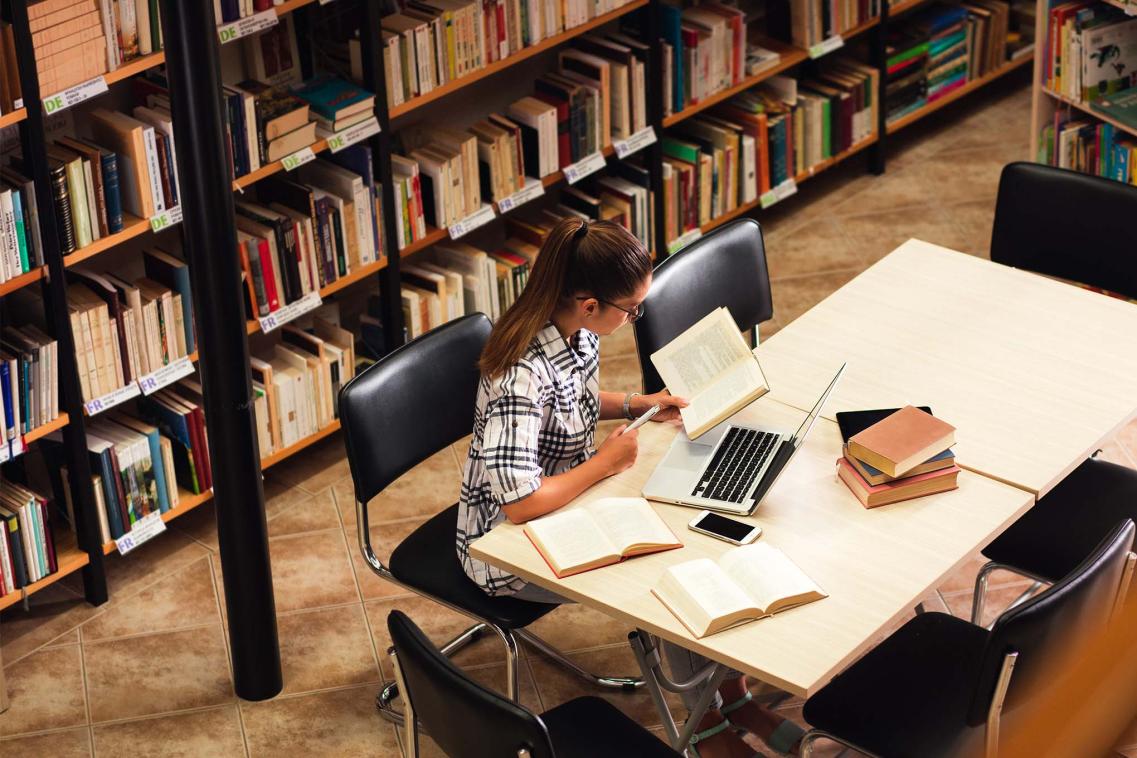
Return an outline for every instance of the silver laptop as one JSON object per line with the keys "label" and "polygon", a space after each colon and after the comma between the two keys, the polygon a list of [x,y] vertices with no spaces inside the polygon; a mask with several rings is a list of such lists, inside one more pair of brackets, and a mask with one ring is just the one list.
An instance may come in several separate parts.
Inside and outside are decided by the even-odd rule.
{"label": "silver laptop", "polygon": [[647,499],[703,509],[749,515],[754,511],[804,441],[846,368],[843,364],[794,435],[726,423],[693,441],[683,434],[677,435],[669,450],[644,487],[643,494]]}

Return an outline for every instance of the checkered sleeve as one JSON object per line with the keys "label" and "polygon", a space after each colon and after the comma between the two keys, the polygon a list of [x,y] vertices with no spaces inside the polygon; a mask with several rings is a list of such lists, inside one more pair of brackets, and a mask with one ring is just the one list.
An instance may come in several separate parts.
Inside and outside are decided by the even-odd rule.
{"label": "checkered sleeve", "polygon": [[482,454],[493,503],[499,507],[519,501],[537,490],[541,483],[542,470],[538,458],[538,446],[542,420],[542,409],[539,403],[542,385],[534,371],[523,362],[508,369],[499,380],[492,381],[486,406]]}

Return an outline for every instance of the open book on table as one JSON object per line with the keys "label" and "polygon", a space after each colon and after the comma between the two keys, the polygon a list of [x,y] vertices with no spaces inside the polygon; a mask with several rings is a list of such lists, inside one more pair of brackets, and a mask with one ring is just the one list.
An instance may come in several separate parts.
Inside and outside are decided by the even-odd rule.
{"label": "open book on table", "polygon": [[694,439],[731,416],[768,392],[769,387],[756,357],[746,343],[726,308],[720,307],[689,328],[664,347],[651,355],[651,360],[670,393],[688,399],[690,404],[680,411],[688,438]]}
{"label": "open book on table", "polygon": [[594,500],[586,504],[530,521],[523,526],[524,531],[558,578],[564,577],[619,562],[630,557],[682,547],[681,542],[646,500],[636,497],[612,497]]}
{"label": "open book on table", "polygon": [[651,590],[696,638],[700,638],[749,621],[770,616],[780,611],[827,597],[826,593],[780,550],[764,543],[733,548],[716,561],[706,558],[680,563],[667,569],[656,587]]}

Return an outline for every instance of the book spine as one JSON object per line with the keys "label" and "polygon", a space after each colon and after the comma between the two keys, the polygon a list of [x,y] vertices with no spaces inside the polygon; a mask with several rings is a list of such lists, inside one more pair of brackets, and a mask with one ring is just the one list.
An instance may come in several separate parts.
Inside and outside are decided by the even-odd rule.
{"label": "book spine", "polygon": [[51,173],[52,191],[57,228],[60,244],[61,253],[65,255],[72,252],[76,249],[76,244],[74,228],[72,221],[71,201],[68,192],[66,169],[61,165],[53,169]]}

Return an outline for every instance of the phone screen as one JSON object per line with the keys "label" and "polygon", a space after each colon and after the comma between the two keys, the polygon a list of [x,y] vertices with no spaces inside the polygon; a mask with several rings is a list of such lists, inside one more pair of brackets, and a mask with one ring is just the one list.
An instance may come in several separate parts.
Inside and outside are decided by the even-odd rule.
{"label": "phone screen", "polygon": [[713,513],[708,513],[694,525],[699,528],[735,541],[740,541],[750,533],[755,527],[750,524],[741,522]]}

